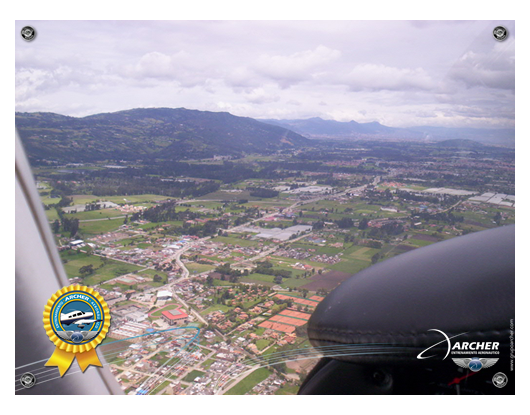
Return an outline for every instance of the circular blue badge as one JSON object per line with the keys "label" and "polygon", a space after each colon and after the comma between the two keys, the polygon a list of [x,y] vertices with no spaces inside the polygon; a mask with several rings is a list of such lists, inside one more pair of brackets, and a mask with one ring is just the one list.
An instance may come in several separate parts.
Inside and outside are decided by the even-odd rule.
{"label": "circular blue badge", "polygon": [[100,333],[103,327],[105,318],[103,308],[99,301],[92,294],[82,291],[71,291],[60,296],[53,304],[50,314],[50,323],[54,333],[66,343],[74,345],[80,345],[88,343]]}

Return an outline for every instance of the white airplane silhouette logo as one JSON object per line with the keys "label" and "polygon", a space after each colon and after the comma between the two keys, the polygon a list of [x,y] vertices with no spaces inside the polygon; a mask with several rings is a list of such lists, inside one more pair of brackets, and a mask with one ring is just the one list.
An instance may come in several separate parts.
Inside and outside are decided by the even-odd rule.
{"label": "white airplane silhouette logo", "polygon": [[75,310],[67,313],[61,313],[60,321],[62,325],[68,326],[72,324],[77,325],[79,329],[83,329],[86,325],[101,321],[103,320],[98,320],[92,319],[90,318],[94,316],[92,312],[84,312]]}

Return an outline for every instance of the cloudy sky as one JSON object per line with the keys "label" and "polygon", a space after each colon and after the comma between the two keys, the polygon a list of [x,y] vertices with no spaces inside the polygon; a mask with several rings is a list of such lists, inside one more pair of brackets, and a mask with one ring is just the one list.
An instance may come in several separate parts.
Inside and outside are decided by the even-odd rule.
{"label": "cloudy sky", "polygon": [[[235,115],[262,118],[290,119],[318,117],[340,121],[377,122],[396,127],[423,125],[458,127],[515,127],[515,23],[511,21],[334,21],[243,21],[239,20],[167,21],[80,21],[16,20],[15,25],[15,110],[24,112],[45,111],[77,116],[142,107],[177,107],[213,111],[227,111]],[[509,31],[508,39],[500,43],[493,38],[492,31],[496,25],[504,25]],[[37,29],[37,38],[29,43],[22,39],[19,32],[27,24]]]}

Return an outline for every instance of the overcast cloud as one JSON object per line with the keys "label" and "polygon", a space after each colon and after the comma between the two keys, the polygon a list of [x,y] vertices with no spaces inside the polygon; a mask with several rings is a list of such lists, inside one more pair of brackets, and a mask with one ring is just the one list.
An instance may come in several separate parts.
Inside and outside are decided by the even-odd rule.
{"label": "overcast cloud", "polygon": [[[319,117],[341,121],[377,122],[396,127],[422,125],[472,127],[515,127],[515,25],[513,21],[223,21],[16,21],[16,37],[16,89],[15,110],[25,112],[44,111],[76,116],[142,107],[168,107],[230,112],[235,115],[259,118],[298,118]],[[38,36],[32,43],[22,40],[19,34],[22,27],[29,24],[36,28]],[[509,38],[499,43],[492,36],[493,28],[501,23],[509,29]]]}

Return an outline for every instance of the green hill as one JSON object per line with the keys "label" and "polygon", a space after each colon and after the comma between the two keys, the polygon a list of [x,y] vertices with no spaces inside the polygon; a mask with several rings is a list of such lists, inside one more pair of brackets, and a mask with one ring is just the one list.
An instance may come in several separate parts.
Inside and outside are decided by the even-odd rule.
{"label": "green hill", "polygon": [[51,159],[71,162],[75,161],[132,160],[153,158],[178,160],[183,159],[211,157],[215,155],[238,155],[255,152],[265,153],[275,151],[281,148],[290,148],[306,145],[309,140],[283,127],[266,124],[250,118],[235,116],[225,112],[210,112],[184,109],[157,108],[137,109],[93,115],[81,118],[72,117],[51,113],[15,113],[16,126],[30,158]]}

